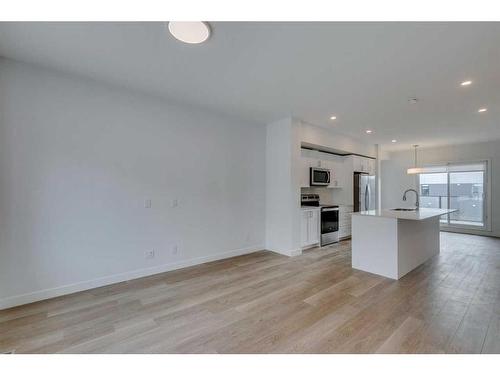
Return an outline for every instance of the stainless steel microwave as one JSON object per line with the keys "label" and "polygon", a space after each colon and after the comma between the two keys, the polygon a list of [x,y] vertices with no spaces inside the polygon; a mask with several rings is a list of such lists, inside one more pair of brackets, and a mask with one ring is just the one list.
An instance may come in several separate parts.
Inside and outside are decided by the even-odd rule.
{"label": "stainless steel microwave", "polygon": [[310,170],[310,186],[328,186],[330,183],[330,170],[328,169],[319,168],[311,167]]}

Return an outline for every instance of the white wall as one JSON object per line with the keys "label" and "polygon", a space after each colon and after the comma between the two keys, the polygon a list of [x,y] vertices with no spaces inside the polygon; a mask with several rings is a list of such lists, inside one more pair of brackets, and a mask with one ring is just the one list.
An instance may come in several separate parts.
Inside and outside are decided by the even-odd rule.
{"label": "white wall", "polygon": [[[488,234],[496,236],[500,236],[500,192],[500,141],[493,141],[489,142],[445,146],[433,148],[424,148],[420,147],[418,151],[419,165],[434,164],[445,162],[470,161],[484,160],[491,159],[491,190],[490,194],[491,200],[491,220],[492,228],[491,232],[477,231],[466,231],[471,233]],[[390,153],[387,160],[381,161],[382,176],[381,180],[382,184],[382,207],[385,208],[409,206],[414,204],[413,195],[409,198],[407,202],[402,201],[402,196],[405,189],[417,187],[417,178],[413,175],[406,175],[406,169],[414,164],[414,151],[410,150]]]}
{"label": "white wall", "polygon": [[[0,60],[0,308],[210,260],[263,248],[265,232],[265,127],[232,120],[190,108],[172,105],[161,99],[6,60]],[[155,259],[145,259],[144,252],[154,248]],[[145,199],[152,199],[152,208],[144,208]],[[178,244],[178,255],[172,253],[174,244]],[[178,199],[179,207],[172,207],[173,199]]]}
{"label": "white wall", "polygon": [[299,208],[300,189],[298,163],[300,156],[299,128],[296,121],[291,118],[286,118],[267,125],[266,150],[266,249],[290,256],[300,254],[300,213]]}

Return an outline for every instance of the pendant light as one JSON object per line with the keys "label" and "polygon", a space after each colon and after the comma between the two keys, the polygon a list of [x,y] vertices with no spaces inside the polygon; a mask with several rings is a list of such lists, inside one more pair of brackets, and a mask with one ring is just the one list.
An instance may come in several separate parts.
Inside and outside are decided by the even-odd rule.
{"label": "pendant light", "polygon": [[420,167],[418,167],[417,160],[417,148],[420,146],[418,145],[413,145],[414,149],[414,167],[410,168],[407,169],[407,174],[417,174],[424,173],[424,169]]}

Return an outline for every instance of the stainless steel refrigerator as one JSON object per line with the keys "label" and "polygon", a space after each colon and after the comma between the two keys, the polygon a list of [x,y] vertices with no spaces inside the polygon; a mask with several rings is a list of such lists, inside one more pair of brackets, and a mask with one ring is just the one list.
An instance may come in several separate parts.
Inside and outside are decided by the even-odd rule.
{"label": "stainless steel refrigerator", "polygon": [[373,210],[375,209],[375,176],[364,173],[359,172],[355,172],[353,184],[354,188],[353,196],[354,212]]}

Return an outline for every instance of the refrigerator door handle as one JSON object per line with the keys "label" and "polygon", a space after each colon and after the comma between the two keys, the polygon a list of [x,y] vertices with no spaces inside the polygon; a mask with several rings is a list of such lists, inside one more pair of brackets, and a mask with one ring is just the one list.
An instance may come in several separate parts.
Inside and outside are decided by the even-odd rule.
{"label": "refrigerator door handle", "polygon": [[367,184],[365,188],[365,211],[369,210],[369,185]]}

